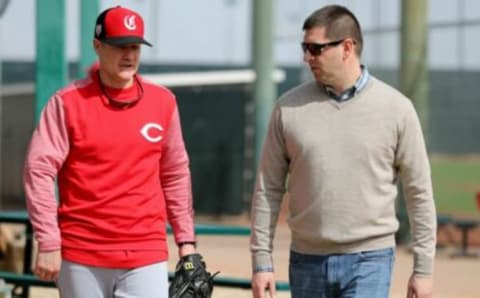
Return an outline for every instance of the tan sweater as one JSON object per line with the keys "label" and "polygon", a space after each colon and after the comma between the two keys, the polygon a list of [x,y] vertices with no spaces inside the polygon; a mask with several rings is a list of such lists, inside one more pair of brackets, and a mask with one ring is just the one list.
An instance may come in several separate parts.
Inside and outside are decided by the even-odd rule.
{"label": "tan sweater", "polygon": [[[395,246],[394,235],[399,225],[395,215],[395,205],[398,177],[402,180],[413,234],[414,270],[417,275],[428,276],[432,274],[436,237],[436,215],[431,184],[430,167],[420,124],[412,103],[399,92],[372,76],[365,88],[349,101],[339,103],[327,97],[323,88],[314,82],[306,83],[288,92],[280,98],[272,114],[259,166],[252,204],[252,229],[251,246],[254,268],[273,268],[271,253],[274,234],[283,195],[287,190],[290,194],[288,223],[292,232],[291,250],[301,253],[314,254],[351,253]],[[290,177],[286,186],[287,173]]]}

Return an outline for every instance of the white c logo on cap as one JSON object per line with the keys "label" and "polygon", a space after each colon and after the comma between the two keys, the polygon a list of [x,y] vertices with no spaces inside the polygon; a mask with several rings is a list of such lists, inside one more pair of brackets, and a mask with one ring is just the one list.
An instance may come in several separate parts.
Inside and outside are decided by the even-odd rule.
{"label": "white c logo on cap", "polygon": [[147,123],[147,124],[143,126],[140,132],[144,138],[150,142],[155,143],[161,141],[163,137],[160,135],[156,136],[152,136],[152,133],[157,132],[157,134],[161,133],[163,131],[163,127],[160,125],[156,123]]}
{"label": "white c logo on cap", "polygon": [[135,16],[136,15],[132,15],[130,16],[125,16],[124,19],[124,26],[129,30],[134,30],[136,29]]}

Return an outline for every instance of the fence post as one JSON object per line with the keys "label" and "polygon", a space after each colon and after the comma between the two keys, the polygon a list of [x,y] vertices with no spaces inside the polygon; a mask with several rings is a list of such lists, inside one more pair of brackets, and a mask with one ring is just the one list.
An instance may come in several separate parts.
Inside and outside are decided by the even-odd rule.
{"label": "fence post", "polygon": [[[403,0],[401,3],[401,35],[400,88],[401,92],[411,99],[415,106],[421,122],[425,138],[428,144],[428,85],[428,62],[427,55],[428,51],[427,22],[427,12],[428,0]],[[400,228],[397,234],[397,241],[404,244],[409,238],[410,227],[406,210],[405,202],[401,188],[399,188],[399,198],[397,201],[397,213],[400,223]]]}
{"label": "fence post", "polygon": [[67,81],[67,67],[65,49],[65,0],[45,0],[37,1],[36,10],[37,15],[36,38],[36,77],[35,81],[36,85],[35,90],[35,123],[39,119],[41,111],[48,100],[56,90],[65,85]]}

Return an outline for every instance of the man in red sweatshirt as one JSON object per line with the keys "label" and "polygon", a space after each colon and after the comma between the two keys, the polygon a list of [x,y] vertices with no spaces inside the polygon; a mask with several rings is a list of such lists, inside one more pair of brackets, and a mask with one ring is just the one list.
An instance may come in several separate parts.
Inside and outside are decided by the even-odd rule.
{"label": "man in red sweatshirt", "polygon": [[[142,43],[151,46],[144,38],[144,23],[140,14],[119,6],[104,10],[97,18],[93,43],[99,62],[91,69],[87,78],[75,82],[56,92],[47,103],[33,134],[26,159],[24,179],[28,210],[38,243],[38,250],[34,272],[40,279],[56,281],[62,296],[71,298],[84,297],[94,298],[127,297],[168,297],[167,260],[168,256],[166,226],[170,222],[180,257],[195,253],[195,242],[189,162],[183,140],[175,96],[170,90],[147,81],[137,74]],[[59,201],[56,200],[55,179],[58,185]]]}

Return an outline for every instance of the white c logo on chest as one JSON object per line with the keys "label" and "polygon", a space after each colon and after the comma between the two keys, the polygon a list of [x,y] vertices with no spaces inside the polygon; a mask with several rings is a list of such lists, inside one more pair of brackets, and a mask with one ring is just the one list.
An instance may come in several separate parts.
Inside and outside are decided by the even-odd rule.
{"label": "white c logo on chest", "polygon": [[140,132],[145,139],[150,142],[155,143],[161,141],[163,137],[162,138],[161,132],[163,132],[163,127],[160,125],[156,123],[147,123],[147,124],[143,126]]}

